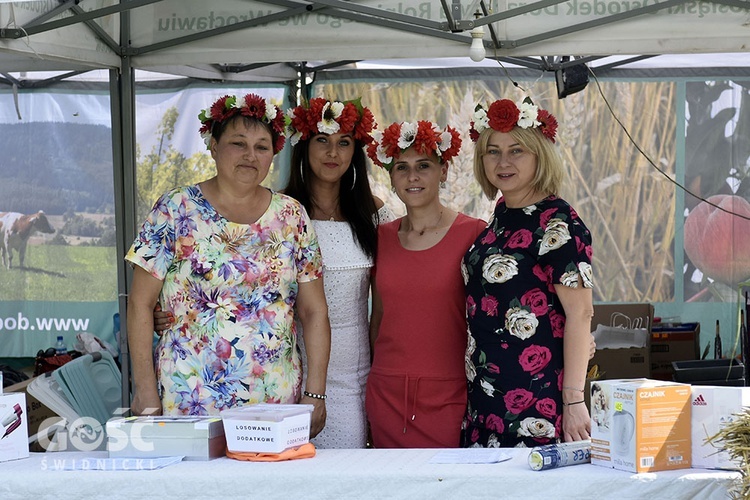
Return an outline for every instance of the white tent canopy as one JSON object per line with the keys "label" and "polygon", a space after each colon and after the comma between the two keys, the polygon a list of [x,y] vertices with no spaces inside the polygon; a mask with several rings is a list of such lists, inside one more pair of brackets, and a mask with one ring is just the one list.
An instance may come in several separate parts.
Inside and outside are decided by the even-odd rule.
{"label": "white tent canopy", "polygon": [[[587,56],[594,66],[598,57],[633,54],[649,56],[665,54],[748,53],[749,0],[716,0],[701,2],[694,0],[543,0],[535,2],[480,0],[321,0],[313,2],[293,0],[139,0],[45,0],[33,1],[1,0],[0,5],[0,71],[115,69],[132,68],[209,79],[261,81],[294,79],[299,61],[318,61],[317,69],[354,61],[381,59],[462,58],[464,66],[474,64],[466,58],[471,41],[470,30],[476,26],[484,27],[484,43],[488,56],[530,67],[540,66],[540,56]],[[709,59],[708,65],[721,65],[721,60]]]}

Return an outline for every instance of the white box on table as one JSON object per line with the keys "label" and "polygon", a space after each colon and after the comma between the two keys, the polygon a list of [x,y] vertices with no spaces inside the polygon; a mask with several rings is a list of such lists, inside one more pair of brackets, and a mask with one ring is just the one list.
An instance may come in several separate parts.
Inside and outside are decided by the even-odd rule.
{"label": "white box on table", "polygon": [[219,457],[225,456],[226,447],[222,422],[218,416],[140,416],[108,420],[106,425],[107,437],[107,449],[111,458],[146,458],[170,456],[185,456],[184,460],[208,460]]}
{"label": "white box on table", "polygon": [[29,458],[29,446],[28,425],[26,409],[25,393],[2,393],[0,396],[0,462],[25,458]]}
{"label": "white box on table", "polygon": [[300,446],[309,442],[310,424],[313,406],[304,404],[276,404],[260,403],[221,411],[227,443],[227,449],[234,452],[260,452],[279,453],[287,449]]}
{"label": "white box on table", "polygon": [[750,407],[750,387],[714,386],[708,386],[692,385],[692,466],[696,468],[738,468],[739,464],[731,460],[728,453],[720,449],[721,443],[714,445],[705,442],[707,438],[714,436],[720,431],[722,427],[733,420],[733,415],[742,412],[745,408]]}
{"label": "white box on table", "polygon": [[691,415],[690,411],[691,391],[690,385],[649,379],[614,379],[591,381],[591,464],[633,472],[647,472],[691,468]]}

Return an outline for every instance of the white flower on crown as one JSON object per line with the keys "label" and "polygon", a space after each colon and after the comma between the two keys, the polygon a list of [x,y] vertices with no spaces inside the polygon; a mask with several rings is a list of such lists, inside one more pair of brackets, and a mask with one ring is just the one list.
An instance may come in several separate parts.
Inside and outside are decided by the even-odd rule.
{"label": "white flower on crown", "polygon": [[380,161],[382,165],[388,165],[393,161],[392,157],[387,156],[385,149],[384,149],[381,144],[376,150],[376,154],[379,162]]}
{"label": "white flower on crown", "polygon": [[[321,113],[321,121],[317,122],[317,126],[319,133],[330,134],[334,134],[338,132],[340,128],[340,124],[336,121],[341,115],[344,108],[344,104],[340,102],[327,102],[324,106]],[[326,111],[330,108],[332,116],[330,119],[326,119]]]}
{"label": "white flower on crown", "polygon": [[276,117],[276,108],[274,104],[268,99],[264,99],[265,107],[265,116],[270,124],[272,122]]}
{"label": "white flower on crown", "polygon": [[302,131],[294,131],[294,129],[290,122],[295,118],[294,108],[289,108],[286,113],[290,123],[287,128],[287,133],[290,134],[289,139],[292,146],[295,146],[300,140],[302,136]]}
{"label": "white flower on crown", "polygon": [[440,135],[440,142],[438,146],[439,150],[443,152],[447,150],[451,147],[452,143],[453,136],[449,131],[445,130]]}
{"label": "white flower on crown", "polygon": [[474,129],[479,133],[480,133],[489,127],[489,120],[485,109],[481,107],[475,111],[472,118],[474,122]]}
{"label": "white flower on crown", "polygon": [[398,141],[398,147],[403,150],[409,148],[413,143],[416,137],[418,130],[418,123],[404,122],[401,127],[400,131],[400,135]]}
{"label": "white flower on crown", "polygon": [[200,134],[207,148],[210,147],[211,132],[209,131],[201,134]]}
{"label": "white flower on crown", "polygon": [[524,129],[532,127],[537,127],[542,123],[537,120],[538,110],[538,106],[527,102],[523,102],[517,105],[520,113],[517,124],[519,127]]}
{"label": "white flower on crown", "polygon": [[290,136],[290,142],[292,146],[294,146],[298,143],[302,136],[302,132],[295,132],[294,134]]}
{"label": "white flower on crown", "polygon": [[233,108],[239,109],[243,108],[246,104],[245,98],[243,97],[239,97],[241,98],[236,98],[234,103]]}
{"label": "white flower on crown", "polygon": [[391,163],[392,158],[387,155],[383,146],[381,142],[383,137],[383,132],[379,130],[374,130],[372,135],[374,142],[378,145],[376,149],[376,155],[378,159],[383,165],[387,165]]}

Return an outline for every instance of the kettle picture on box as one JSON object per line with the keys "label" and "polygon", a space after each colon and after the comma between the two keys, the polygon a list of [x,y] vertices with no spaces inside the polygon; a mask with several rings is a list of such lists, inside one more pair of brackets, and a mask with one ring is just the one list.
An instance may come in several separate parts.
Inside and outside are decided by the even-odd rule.
{"label": "kettle picture on box", "polygon": [[612,447],[615,453],[619,455],[628,455],[632,450],[634,444],[635,422],[633,415],[625,409],[616,410],[612,416],[613,422],[613,426],[614,438],[612,443]]}

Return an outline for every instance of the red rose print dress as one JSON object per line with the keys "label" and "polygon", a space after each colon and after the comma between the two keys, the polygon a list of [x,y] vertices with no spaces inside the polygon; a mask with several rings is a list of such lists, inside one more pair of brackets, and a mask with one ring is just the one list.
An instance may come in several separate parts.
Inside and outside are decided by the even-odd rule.
{"label": "red rose print dress", "polygon": [[555,441],[560,436],[562,403],[564,310],[555,293],[554,284],[577,287],[579,276],[585,287],[593,287],[590,264],[592,251],[590,233],[573,208],[562,199],[551,196],[533,205],[517,209],[507,208],[501,197],[487,227],[464,256],[462,268],[466,285],[469,338],[466,356],[466,370],[468,382],[468,403],[462,438],[463,446],[501,447],[534,446]]}

